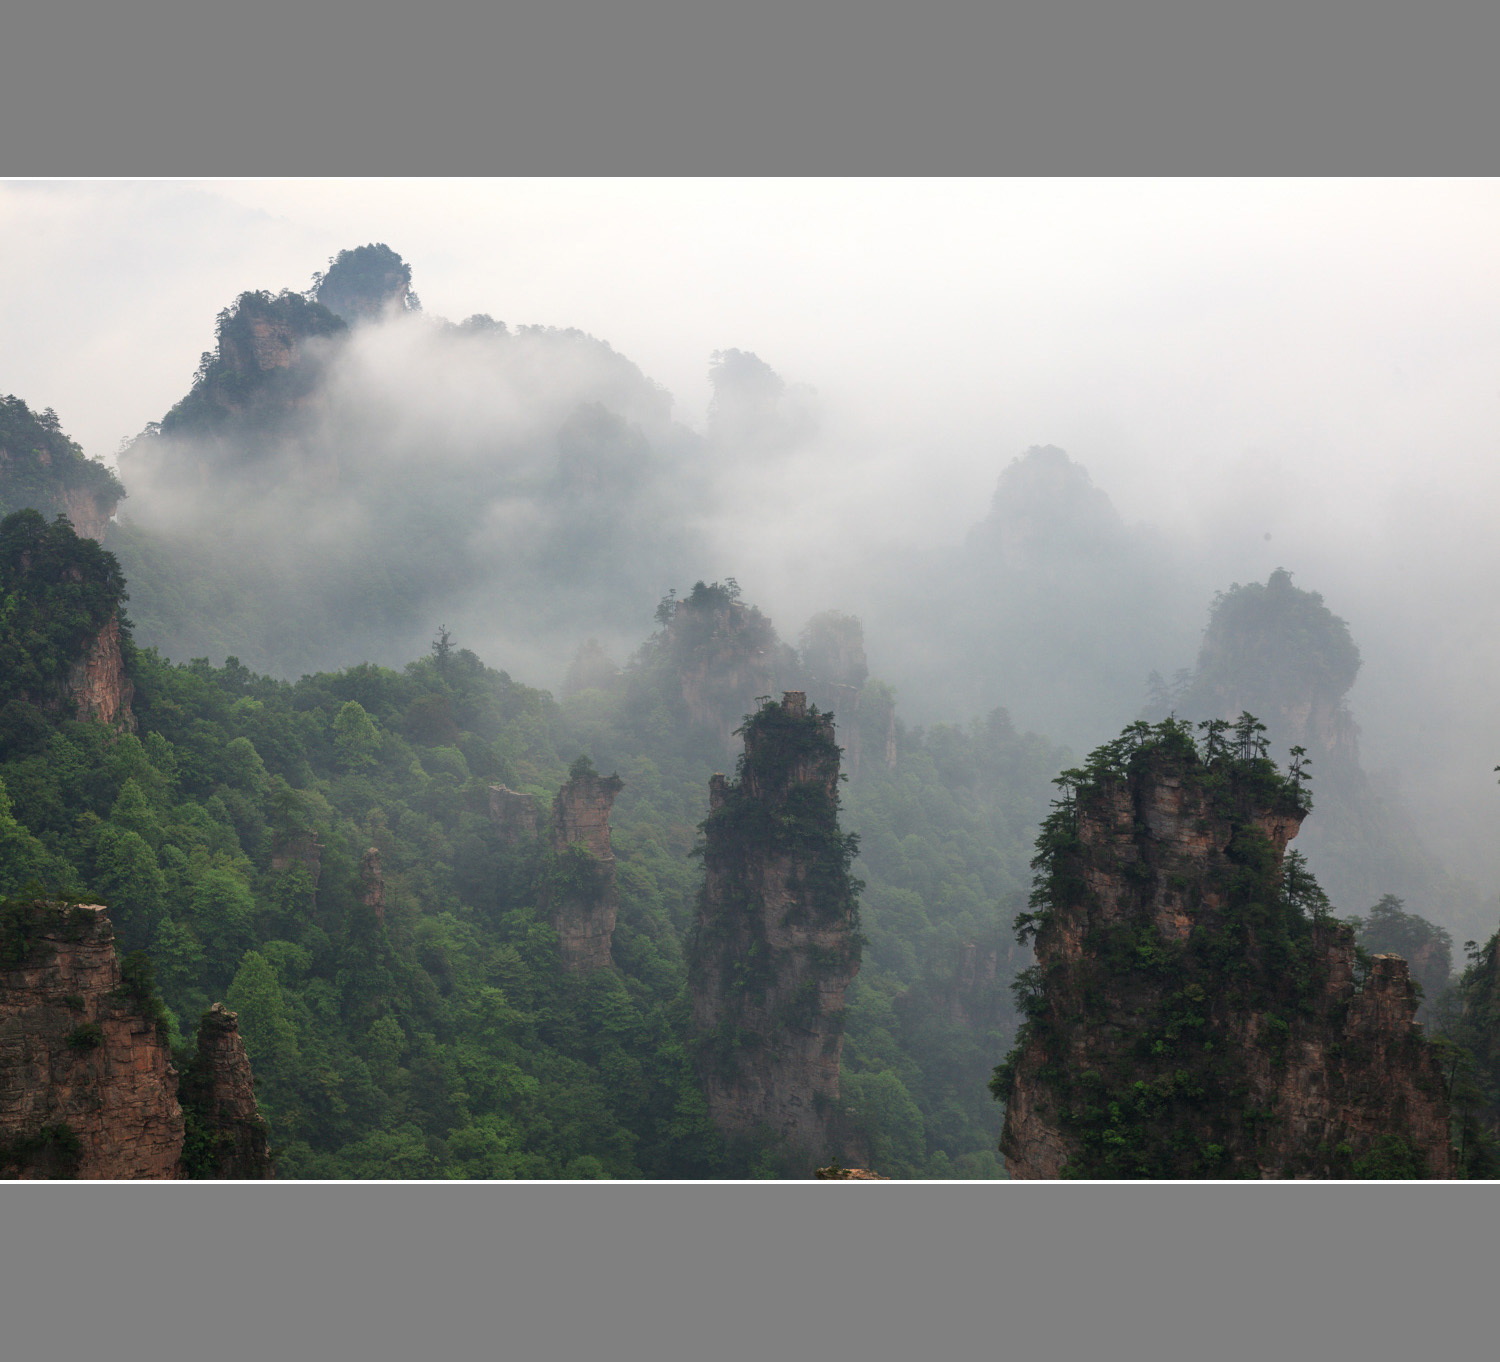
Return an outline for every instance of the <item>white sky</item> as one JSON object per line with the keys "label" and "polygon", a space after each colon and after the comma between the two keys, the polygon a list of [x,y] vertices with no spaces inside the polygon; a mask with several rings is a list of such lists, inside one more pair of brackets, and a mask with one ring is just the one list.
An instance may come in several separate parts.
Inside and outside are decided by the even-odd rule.
{"label": "white sky", "polygon": [[674,394],[680,419],[702,424],[709,353],[731,346],[755,351],[787,378],[819,389],[829,425],[900,488],[915,527],[967,521],[1005,461],[1033,442],[1065,446],[1132,518],[1199,518],[1240,466],[1284,466],[1335,521],[1369,524],[1408,481],[1479,477],[1490,488],[1500,395],[1500,185],[1493,181],[525,181],[12,182],[0,184],[0,244],[10,265],[0,349],[0,388],[54,408],[89,453],[105,455],[182,395],[219,310],[244,288],[300,288],[337,249],[382,239],[406,257],[426,309],[456,320],[481,310],[509,322],[577,326],[608,341]]}
{"label": "white sky", "polygon": [[[0,249],[7,264],[0,342],[0,390],[52,408],[89,453],[105,456],[184,394],[218,312],[246,288],[302,288],[338,249],[382,240],[406,257],[427,312],[580,328],[609,342],[676,397],[679,420],[702,426],[711,351],[742,348],[820,393],[826,433],[805,471],[869,537],[952,544],[985,510],[1001,467],[1030,444],[1058,444],[1084,464],[1125,515],[1196,537],[1217,588],[1286,565],[1349,621],[1367,659],[1355,699],[1369,758],[1431,773],[1413,798],[1488,822],[1500,721],[1492,699],[1500,652],[1500,459],[1500,181],[420,181],[0,182]],[[789,560],[810,549],[791,518],[780,541]],[[1432,780],[1463,770],[1445,804]]]}

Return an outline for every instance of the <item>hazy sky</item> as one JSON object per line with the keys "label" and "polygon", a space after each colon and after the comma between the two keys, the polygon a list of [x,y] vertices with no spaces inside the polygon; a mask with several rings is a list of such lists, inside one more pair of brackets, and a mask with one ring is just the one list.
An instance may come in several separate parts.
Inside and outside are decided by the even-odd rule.
{"label": "hazy sky", "polygon": [[182,395],[219,310],[244,288],[301,288],[335,250],[382,239],[408,259],[426,309],[456,320],[482,310],[508,322],[576,326],[610,342],[674,395],[680,420],[702,426],[712,350],[751,349],[788,378],[819,389],[830,434],[908,488],[904,505],[964,520],[992,488],[999,465],[1030,443],[1058,443],[1084,462],[1130,518],[1199,515],[1250,468],[1275,467],[1337,522],[1370,524],[1413,479],[1493,478],[1492,436],[1500,408],[1500,185],[1491,181],[737,181],[382,181],[14,182],[0,184],[0,241],[10,265],[0,352],[0,387],[54,408],[89,452],[105,455]]}
{"label": "hazy sky", "polygon": [[[1454,856],[1492,843],[1493,764],[1500,759],[1500,541],[1493,524],[1500,501],[1500,181],[543,181],[0,182],[0,249],[9,263],[0,341],[0,390],[52,408],[89,453],[106,456],[185,393],[218,311],[247,288],[300,289],[338,249],[382,240],[406,257],[426,311],[456,320],[481,311],[509,323],[578,327],[608,342],[673,395],[678,420],[703,429],[714,350],[752,350],[789,381],[816,389],[823,435],[795,456],[781,499],[757,507],[777,569],[741,581],[793,631],[811,609],[837,605],[835,559],[859,560],[829,525],[863,543],[954,544],[985,511],[1002,466],[1031,444],[1058,444],[1084,465],[1129,521],[1156,524],[1190,549],[1206,610],[1213,591],[1285,566],[1348,620],[1367,662],[1353,697],[1370,763],[1399,768],[1431,838]],[[809,586],[795,618],[787,582]]]}

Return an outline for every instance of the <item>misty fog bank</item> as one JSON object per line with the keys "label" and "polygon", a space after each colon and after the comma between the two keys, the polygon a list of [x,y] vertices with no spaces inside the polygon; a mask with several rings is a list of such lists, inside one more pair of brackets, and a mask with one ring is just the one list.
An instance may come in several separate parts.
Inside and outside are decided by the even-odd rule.
{"label": "misty fog bank", "polygon": [[[1144,711],[1148,676],[1193,668],[1215,594],[1284,569],[1348,623],[1364,662],[1346,700],[1360,731],[1361,761],[1385,800],[1403,804],[1425,843],[1455,872],[1488,880],[1500,869],[1491,834],[1500,720],[1487,700],[1500,661],[1493,539],[1483,522],[1499,491],[1491,458],[1494,337],[1474,320],[1472,286],[1452,258],[1472,258],[1474,220],[1449,239],[1450,260],[1422,259],[1437,209],[1385,215],[1403,254],[1301,227],[1292,208],[1242,222],[1228,237],[1208,210],[1151,239],[1151,213],[1138,202],[1122,218],[1120,251],[1137,250],[1138,272],[1080,245],[1084,269],[1064,287],[1055,271],[1007,283],[1010,311],[992,310],[966,343],[948,323],[867,330],[842,348],[828,344],[830,317],[813,310],[795,343],[698,352],[696,380],[656,340],[644,348],[692,398],[681,404],[613,331],[442,321],[429,311],[362,320],[339,342],[307,345],[313,399],[275,432],[233,427],[139,442],[119,460],[128,489],[117,547],[131,563],[142,638],[175,656],[235,653],[252,666],[286,675],[370,658],[395,665],[423,652],[438,624],[517,678],[555,686],[583,638],[594,637],[620,663],[641,643],[664,592],[733,576],[790,639],[815,612],[834,607],[862,616],[873,673],[897,686],[906,723],[963,720],[994,708],[1082,753]],[[186,535],[193,589],[150,594],[151,555]],[[1211,225],[1219,250],[1240,250],[1237,273],[1182,250]],[[255,562],[267,589],[245,609],[230,608],[244,563]],[[1100,224],[1052,215],[1066,241],[1098,244]],[[1402,328],[1391,309],[1422,300],[1421,326]],[[981,270],[976,298],[998,296]]]}

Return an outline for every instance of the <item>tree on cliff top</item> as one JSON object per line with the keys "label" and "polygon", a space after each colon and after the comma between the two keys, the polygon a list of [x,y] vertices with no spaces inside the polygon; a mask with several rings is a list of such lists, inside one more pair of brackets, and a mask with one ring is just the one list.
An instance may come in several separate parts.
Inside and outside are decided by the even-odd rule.
{"label": "tree on cliff top", "polygon": [[62,515],[50,523],[36,510],[26,509],[0,520],[0,708],[17,701],[50,710],[61,705],[71,670],[85,647],[115,616],[123,633],[128,636],[128,623],[120,613],[128,594],[116,557],[91,539],[78,537]]}
{"label": "tree on cliff top", "polygon": [[1320,593],[1295,588],[1290,572],[1278,567],[1265,583],[1237,584],[1215,598],[1193,678],[1177,701],[1178,712],[1195,718],[1221,714],[1240,707],[1273,717],[1290,707],[1312,701],[1335,705],[1355,682],[1362,660],[1345,621],[1328,609]]}
{"label": "tree on cliff top", "polygon": [[69,493],[84,492],[100,503],[116,504],[126,496],[124,486],[110,469],[100,461],[86,457],[80,447],[63,433],[57,414],[50,409],[34,414],[23,399],[9,395],[0,397],[0,517],[23,508],[33,508],[49,518],[65,511]]}
{"label": "tree on cliff top", "polygon": [[1422,988],[1427,999],[1432,1000],[1448,985],[1452,971],[1452,937],[1447,930],[1416,914],[1405,912],[1405,901],[1395,895],[1386,894],[1371,908],[1366,916],[1347,919],[1355,929],[1359,946],[1371,954],[1392,953],[1400,955],[1409,962],[1413,977]]}
{"label": "tree on cliff top", "polygon": [[202,353],[190,392],[164,416],[158,427],[149,427],[121,457],[138,458],[136,445],[153,445],[158,436],[199,435],[216,431],[236,417],[254,427],[286,417],[294,402],[314,388],[318,375],[301,363],[301,343],[314,338],[336,336],[348,330],[345,322],[325,307],[287,289],[275,294],[263,290],[244,292],[216,318],[216,349]]}
{"label": "tree on cliff top", "polygon": [[351,249],[342,250],[329,260],[329,269],[315,273],[309,296],[348,323],[377,320],[389,304],[406,311],[420,311],[420,302],[410,288],[412,271],[399,254],[383,243],[372,243]]}
{"label": "tree on cliff top", "polygon": [[[1011,1102],[1023,1066],[1054,1112],[1061,1132],[1077,1147],[1065,1163],[1066,1175],[1089,1177],[1195,1177],[1225,1175],[1249,1164],[1256,1134],[1243,1109],[1246,1059],[1227,1038],[1238,1015],[1264,1014],[1266,1043],[1275,1051],[1289,1039],[1288,1024],[1319,989],[1317,934],[1351,930],[1330,920],[1322,894],[1300,860],[1279,855],[1260,826],[1267,814],[1300,821],[1309,809],[1305,789],[1265,756],[1252,717],[1243,715],[1235,743],[1225,743],[1223,721],[1207,724],[1201,748],[1188,724],[1171,718],[1153,726],[1140,721],[1056,779],[1061,792],[1037,839],[1031,905],[1015,921],[1018,941],[1036,943],[1038,964],[1018,978],[1015,996],[1027,1020],[990,1087],[997,1100]],[[1201,868],[1154,861],[1145,824],[1135,822],[1136,855],[1122,858],[1100,828],[1115,829],[1121,809],[1136,808],[1148,781],[1200,796],[1206,816],[1218,825]],[[1164,934],[1152,916],[1157,895],[1181,894],[1192,925],[1180,940]],[[1101,875],[1121,885],[1121,901],[1108,915],[1097,911],[1095,887]],[[1085,1063],[1068,1049],[1081,1028],[1097,1040]]]}

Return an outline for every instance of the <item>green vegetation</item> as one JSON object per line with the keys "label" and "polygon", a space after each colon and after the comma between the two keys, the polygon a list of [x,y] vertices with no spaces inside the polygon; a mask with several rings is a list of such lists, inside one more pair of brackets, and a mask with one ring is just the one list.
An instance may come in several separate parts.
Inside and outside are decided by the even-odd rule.
{"label": "green vegetation", "polygon": [[1294,587],[1290,573],[1278,567],[1264,583],[1237,584],[1214,598],[1195,675],[1176,701],[1178,713],[1194,715],[1222,712],[1226,704],[1267,715],[1278,714],[1285,704],[1312,701],[1335,706],[1355,682],[1362,660],[1345,621],[1330,611],[1319,593]]}
{"label": "green vegetation", "polygon": [[382,242],[341,251],[329,261],[328,271],[315,273],[309,296],[348,323],[377,318],[384,306],[395,300],[407,311],[419,310],[418,299],[410,291],[411,269],[396,252]]}
{"label": "green vegetation", "polygon": [[1500,1176],[1500,932],[1481,945],[1473,941],[1465,942],[1466,967],[1450,987],[1430,1002],[1430,1026],[1442,1051],[1445,1076],[1453,1112],[1453,1141],[1462,1177],[1494,1179]]}
{"label": "green vegetation", "polygon": [[98,1048],[104,1041],[102,1029],[97,1023],[83,1023],[69,1032],[65,1039],[66,1044],[76,1051],[86,1052]]}
{"label": "green vegetation", "polygon": [[0,396],[0,519],[17,510],[31,508],[49,519],[69,512],[69,503],[93,503],[108,512],[125,497],[125,489],[113,472],[100,461],[87,458],[80,447],[62,432],[58,415],[50,409],[35,414],[19,396]]}
{"label": "green vegetation", "polygon": [[1412,977],[1422,991],[1425,999],[1435,999],[1448,987],[1452,973],[1452,938],[1449,932],[1418,915],[1406,912],[1404,900],[1387,893],[1376,903],[1365,917],[1352,917],[1346,920],[1355,929],[1358,946],[1370,955],[1389,953],[1401,955],[1410,964]]}
{"label": "green vegetation", "polygon": [[[690,723],[676,677],[691,656],[663,630],[622,670],[558,703],[452,644],[397,671],[365,664],[288,683],[253,674],[233,658],[174,665],[128,643],[138,732],[122,733],[26,703],[0,745],[0,846],[7,848],[0,893],[42,882],[50,894],[109,904],[133,1002],[180,1043],[176,1018],[199,1016],[216,998],[237,1009],[284,1176],[712,1176],[723,1157],[690,1067],[683,947],[702,870],[690,856],[722,745]],[[983,1097],[984,1054],[1001,1047],[1012,1021],[1003,993],[1016,964],[998,946],[1002,905],[1024,885],[1026,842],[1061,754],[995,715],[972,728],[901,732],[897,767],[875,763],[846,791],[847,822],[863,839],[865,967],[848,996],[846,1075],[896,1175],[995,1175],[997,1116]],[[549,805],[581,752],[626,782],[612,815],[620,906],[612,968],[582,977],[562,973],[543,878],[570,873],[535,846],[503,846],[488,816],[488,785],[502,782]],[[124,590],[109,554],[88,542],[62,548],[64,533],[32,516],[18,524],[62,564],[73,554],[94,576],[65,589],[99,594],[68,628],[29,634],[26,665],[48,678],[63,674],[77,639]],[[385,877],[384,921],[364,905],[357,870],[369,846],[380,848]],[[810,807],[808,822],[772,830],[796,841],[828,832]],[[969,943],[981,943],[978,980],[959,978]],[[846,893],[853,840],[841,840],[837,872]]]}
{"label": "green vegetation", "polygon": [[74,1174],[82,1155],[82,1143],[76,1132],[65,1122],[46,1125],[32,1135],[7,1141],[0,1140],[0,1170],[35,1175],[39,1173],[52,1178],[68,1178]]}
{"label": "green vegetation", "polygon": [[[1018,976],[1016,997],[1027,1018],[1015,1048],[995,1073],[992,1090],[998,1100],[1008,1097],[1024,1048],[1035,1041],[1046,1058],[1041,1077],[1054,1100],[1061,1127],[1082,1149],[1064,1168],[1068,1177],[1217,1177],[1240,1165],[1266,1115],[1246,1110],[1246,1047],[1225,1038],[1233,1017],[1254,1011],[1267,1018],[1261,1042],[1279,1065],[1296,1017],[1310,1009],[1320,987],[1317,940],[1322,933],[1350,931],[1330,919],[1326,900],[1295,852],[1287,856],[1284,874],[1256,816],[1265,812],[1301,819],[1310,805],[1301,778],[1283,773],[1265,756],[1264,728],[1247,714],[1232,728],[1222,720],[1204,723],[1201,747],[1188,725],[1171,718],[1152,726],[1141,721],[1056,780],[1062,791],[1037,840],[1030,908],[1016,917],[1018,939],[1034,940],[1044,963]],[[1090,924],[1091,949],[1066,968],[1055,955],[1053,938],[1063,918],[1084,912],[1090,900],[1085,871],[1098,867],[1117,874],[1145,894],[1164,869],[1141,859],[1117,862],[1110,850],[1092,851],[1080,841],[1081,810],[1113,823],[1106,810],[1148,778],[1201,795],[1211,822],[1228,833],[1223,863],[1210,863],[1205,885],[1223,904],[1217,912],[1199,911],[1185,940],[1167,940],[1151,921],[1127,911],[1109,925]],[[1066,1037],[1081,1023],[1095,1036],[1118,1035],[1119,1044],[1097,1046],[1096,1066],[1080,1070],[1066,1051]]]}
{"label": "green vegetation", "polygon": [[336,336],[347,329],[346,324],[326,307],[299,294],[286,290],[274,295],[266,291],[247,291],[217,315],[215,350],[203,352],[190,392],[158,422],[148,426],[140,439],[149,442],[161,437],[208,434],[236,418],[259,424],[276,423],[296,400],[311,391],[317,379],[317,369],[294,361],[298,347],[307,339]]}
{"label": "green vegetation", "polygon": [[[66,704],[68,676],[86,645],[121,609],[126,596],[124,580],[115,557],[91,539],[77,537],[64,516],[49,523],[37,510],[17,510],[0,521],[0,750],[44,742],[48,720],[41,711],[55,712]],[[128,621],[121,619],[122,632],[128,637]]]}

